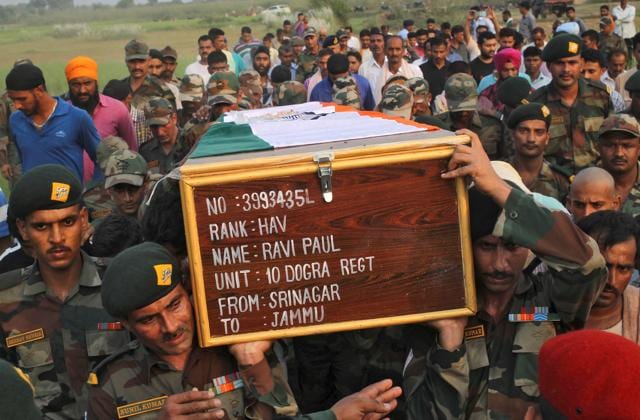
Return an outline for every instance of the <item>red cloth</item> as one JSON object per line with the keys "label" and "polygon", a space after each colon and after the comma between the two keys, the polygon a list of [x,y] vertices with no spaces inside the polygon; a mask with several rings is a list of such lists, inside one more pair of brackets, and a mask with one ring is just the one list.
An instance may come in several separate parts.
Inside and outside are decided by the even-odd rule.
{"label": "red cloth", "polygon": [[516,69],[520,69],[522,57],[520,52],[518,50],[511,48],[506,48],[497,52],[494,56],[494,61],[496,69],[499,73],[504,68],[505,63],[512,63]]}
{"label": "red cloth", "polygon": [[640,413],[640,399],[635,392],[640,374],[640,347],[633,342],[620,336],[598,330],[582,330],[561,335],[548,340],[540,350],[538,364],[539,388],[542,396],[551,406],[569,419],[619,419],[635,417]]}

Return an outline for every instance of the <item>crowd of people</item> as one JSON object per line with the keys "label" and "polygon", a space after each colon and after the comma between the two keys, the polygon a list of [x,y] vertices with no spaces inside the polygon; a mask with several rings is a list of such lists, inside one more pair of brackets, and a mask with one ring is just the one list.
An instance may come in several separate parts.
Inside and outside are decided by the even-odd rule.
{"label": "crowd of people", "polygon": [[[614,7],[601,6],[597,29],[588,27],[572,5],[549,31],[538,25],[527,0],[518,4],[518,18],[505,9],[499,19],[491,6],[471,7],[461,25],[428,19],[423,26],[408,18],[394,35],[387,24],[354,32],[350,26],[331,31],[310,26],[304,14],[257,39],[249,27],[243,27],[237,43],[230,43],[222,28],[212,28],[196,40],[199,55],[180,78],[176,73],[179,55],[171,46],[155,49],[136,39],[123,46],[128,77],[111,80],[99,91],[99,65],[89,56],[71,58],[64,69],[69,91],[59,97],[50,95],[41,69],[27,58],[16,61],[6,78],[6,91],[0,102],[0,170],[11,188],[0,196],[0,419],[311,419],[544,418],[635,418],[640,404],[631,391],[640,370],[640,226],[640,52],[640,33],[635,33],[635,8],[624,0]],[[198,346],[179,184],[179,168],[204,134],[230,111],[300,104],[310,101],[331,102],[357,110],[376,111],[469,136],[470,144],[457,146],[442,178],[469,177],[470,221],[478,310],[474,316],[407,325],[206,348]]]}

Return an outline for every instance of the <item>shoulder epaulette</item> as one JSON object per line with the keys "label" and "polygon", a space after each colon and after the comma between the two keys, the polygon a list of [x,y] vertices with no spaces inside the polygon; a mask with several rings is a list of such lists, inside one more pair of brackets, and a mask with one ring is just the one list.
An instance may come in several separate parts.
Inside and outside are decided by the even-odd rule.
{"label": "shoulder epaulette", "polygon": [[612,89],[602,82],[598,80],[584,79],[587,85],[591,87],[606,91],[610,94]]}
{"label": "shoulder epaulette", "polygon": [[99,378],[101,370],[106,366],[113,361],[126,354],[138,348],[140,344],[138,340],[131,340],[128,344],[117,351],[106,357],[100,362],[93,367],[90,371],[86,382],[90,385],[99,385]]}

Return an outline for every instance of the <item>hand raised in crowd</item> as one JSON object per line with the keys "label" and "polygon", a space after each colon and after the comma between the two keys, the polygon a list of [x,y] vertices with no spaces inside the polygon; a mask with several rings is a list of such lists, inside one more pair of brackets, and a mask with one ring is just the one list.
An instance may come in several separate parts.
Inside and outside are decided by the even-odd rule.
{"label": "hand raised in crowd", "polygon": [[256,342],[251,342],[235,344],[230,346],[229,350],[240,366],[251,366],[261,362],[264,358],[264,354],[271,348],[272,342],[270,341],[254,341]]}
{"label": "hand raised in crowd", "polygon": [[210,391],[199,391],[195,388],[194,390],[172,395],[168,397],[162,410],[158,416],[158,420],[201,420],[220,419],[224,418],[225,414],[224,410],[220,408],[223,405],[219,399],[213,397],[216,395]]}
{"label": "hand raised in crowd", "polygon": [[392,387],[393,383],[389,378],[364,387],[361,391],[348,396],[337,402],[331,409],[338,420],[376,420],[384,418],[398,405],[396,399],[403,393],[399,386]]}
{"label": "hand raised in crowd", "polygon": [[13,178],[13,170],[10,164],[5,164],[1,166],[0,167],[0,172],[5,179],[10,180]]}
{"label": "hand raised in crowd", "polygon": [[447,167],[447,171],[442,174],[442,178],[449,179],[464,176],[470,176],[477,187],[482,192],[490,196],[495,200],[497,204],[503,207],[511,191],[511,187],[502,179],[495,172],[478,136],[468,129],[456,130],[456,134],[469,136],[471,140],[471,145],[457,145]]}

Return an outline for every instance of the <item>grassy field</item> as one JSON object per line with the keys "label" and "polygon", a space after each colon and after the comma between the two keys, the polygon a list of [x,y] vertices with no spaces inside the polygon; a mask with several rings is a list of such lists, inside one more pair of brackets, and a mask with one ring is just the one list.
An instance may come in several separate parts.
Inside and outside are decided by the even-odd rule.
{"label": "grassy field", "polygon": [[[249,16],[252,8],[268,6],[269,2],[251,2],[247,0],[238,0],[233,2],[216,2],[181,4],[163,4],[152,6],[136,6],[125,9],[101,7],[96,8],[86,7],[63,11],[54,11],[36,15],[27,15],[14,24],[0,25],[0,46],[4,58],[0,67],[0,76],[3,80],[15,59],[27,57],[43,69],[50,91],[56,95],[65,91],[64,67],[67,61],[77,55],[88,55],[99,63],[99,75],[101,86],[113,78],[121,78],[127,75],[124,59],[124,45],[131,39],[136,38],[145,41],[153,48],[162,48],[166,45],[172,45],[179,53],[178,76],[182,73],[187,64],[194,61],[197,53],[196,38],[214,25],[224,29],[231,44],[235,43],[241,26],[250,25],[256,35],[262,35],[268,30],[274,32],[280,21],[264,22],[259,15]],[[351,0],[349,8],[356,4],[364,4],[368,11],[349,15],[349,23],[357,30],[364,27],[388,23],[393,28],[399,28],[402,19],[410,16],[420,22],[429,17],[434,17],[439,21],[461,22],[470,2],[466,0],[455,0],[448,2],[426,1],[427,9],[404,10],[404,1],[388,1],[394,16],[390,19],[379,12],[379,2],[375,0],[358,2]],[[597,27],[598,2],[577,6],[580,16],[584,17],[590,27]],[[304,0],[290,3],[292,11],[309,10]],[[552,22],[550,18],[539,22],[550,30]]]}

